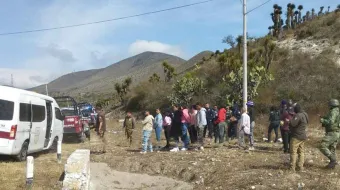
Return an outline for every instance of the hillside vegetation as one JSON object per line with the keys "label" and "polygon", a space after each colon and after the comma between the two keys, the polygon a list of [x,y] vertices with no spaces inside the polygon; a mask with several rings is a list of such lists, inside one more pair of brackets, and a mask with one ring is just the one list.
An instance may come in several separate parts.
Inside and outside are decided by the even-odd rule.
{"label": "hillside vegetation", "polygon": [[[323,112],[327,107],[327,101],[331,98],[340,98],[340,85],[336,79],[340,77],[340,71],[337,63],[338,59],[339,47],[338,43],[340,39],[337,30],[340,26],[340,13],[336,11],[320,14],[291,25],[295,28],[284,26],[281,34],[270,33],[265,37],[248,41],[248,67],[249,75],[248,98],[256,101],[258,111],[266,113],[271,105],[277,105],[281,100],[290,98],[302,104],[304,109],[310,112]],[[153,109],[157,107],[165,107],[175,103],[181,103],[190,104],[198,101],[216,104],[230,104],[235,101],[240,102],[242,95],[242,44],[240,39],[228,36],[229,40],[225,42],[234,47],[223,52],[217,51],[210,56],[198,60],[193,68],[175,78],[170,82],[144,82],[130,92],[130,103],[124,109],[138,111],[144,109]],[[302,44],[298,49],[293,44],[289,43],[292,39],[297,44]],[[332,46],[321,45],[332,40]],[[317,53],[311,54],[315,48]]]}

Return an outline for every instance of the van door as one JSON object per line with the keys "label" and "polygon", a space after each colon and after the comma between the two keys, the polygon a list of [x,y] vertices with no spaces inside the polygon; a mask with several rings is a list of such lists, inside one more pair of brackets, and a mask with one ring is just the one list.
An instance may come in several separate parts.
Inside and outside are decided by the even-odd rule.
{"label": "van door", "polygon": [[32,122],[31,138],[30,145],[34,143],[32,150],[35,151],[43,150],[44,146],[46,130],[47,130],[46,108],[46,101],[42,99],[35,97],[31,100],[32,106]]}
{"label": "van door", "polygon": [[30,101],[28,97],[23,96],[20,98],[19,109],[19,115],[18,130],[17,132],[19,137],[21,138],[17,138],[16,144],[16,148],[21,149],[21,147],[24,141],[28,140],[29,142],[29,147],[28,151],[32,150],[31,141],[33,137],[31,137],[32,123],[32,107]]}
{"label": "van door", "polygon": [[47,119],[47,126],[46,130],[45,137],[44,147],[46,148],[48,145],[51,138],[51,133],[53,129],[52,128],[52,113],[53,115],[52,106],[52,102],[48,101],[46,101],[46,111],[47,115],[46,113]]}

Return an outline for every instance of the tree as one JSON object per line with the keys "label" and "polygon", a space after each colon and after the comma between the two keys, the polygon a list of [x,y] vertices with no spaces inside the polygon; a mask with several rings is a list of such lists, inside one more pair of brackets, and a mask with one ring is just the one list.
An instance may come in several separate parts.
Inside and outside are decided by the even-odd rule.
{"label": "tree", "polygon": [[122,83],[123,84],[115,83],[115,89],[120,99],[122,105],[124,104],[126,95],[128,93],[130,85],[132,84],[132,79],[129,77],[125,79]]}
{"label": "tree", "polygon": [[307,21],[311,19],[310,16],[310,11],[307,11],[306,14],[306,19]]}
{"label": "tree", "polygon": [[203,82],[201,79],[192,77],[193,76],[185,76],[179,80],[173,85],[172,90],[173,88],[173,92],[172,94],[168,96],[168,98],[172,104],[178,104],[187,105],[192,102],[194,97],[202,95],[206,93],[206,88],[205,90]]}
{"label": "tree", "polygon": [[310,11],[312,12],[311,19],[314,19],[315,17],[315,9],[314,8]]}
{"label": "tree", "polygon": [[222,41],[222,43],[224,43],[228,44],[231,48],[235,48],[235,45],[236,43],[233,36],[232,35],[228,35],[228,36],[223,38]]}
{"label": "tree", "polygon": [[337,13],[340,12],[340,4],[338,4],[337,7],[336,11]]}
{"label": "tree", "polygon": [[321,7],[320,8],[320,12],[319,10],[318,16],[324,15],[323,14],[324,6],[323,6]]}
{"label": "tree", "polygon": [[152,83],[156,83],[160,82],[160,76],[159,76],[155,73],[153,73],[153,75],[149,77],[149,82]]}
{"label": "tree", "polygon": [[330,6],[328,6],[327,14],[328,13],[330,13]]}
{"label": "tree", "polygon": [[271,15],[274,26],[274,30],[273,35],[277,37],[279,36],[283,23],[283,20],[281,19],[282,11],[282,7],[281,7],[276,4],[275,3],[273,7],[274,11]]}
{"label": "tree", "polygon": [[[264,54],[264,58],[265,56],[264,64],[263,64],[265,67],[267,72],[268,71],[272,62],[274,54],[274,51],[276,47],[275,43],[272,42],[270,38],[266,37],[263,45],[264,47],[264,53],[263,51],[259,52],[262,57],[263,52]],[[257,62],[261,62],[261,60],[256,60]]]}
{"label": "tree", "polygon": [[298,7],[299,12],[298,13],[298,23],[300,24],[302,21],[302,13],[303,7],[304,6],[300,5]]}
{"label": "tree", "polygon": [[124,91],[125,95],[129,90],[129,88],[132,82],[132,78],[128,77],[129,78],[126,78],[123,82],[121,86],[123,91]]}
{"label": "tree", "polygon": [[288,3],[287,6],[287,14],[286,12],[287,16],[286,23],[288,29],[292,28],[291,27],[291,20],[290,22],[291,14],[291,3]]}
{"label": "tree", "polygon": [[296,8],[295,4],[291,4],[290,9],[290,16],[289,14],[290,17],[291,25],[294,30],[295,28],[295,24],[294,26],[295,20],[294,22],[295,8]]}
{"label": "tree", "polygon": [[165,78],[165,82],[170,82],[172,78],[176,75],[175,72],[175,68],[170,65],[169,65],[165,60],[162,64],[164,70]]}
{"label": "tree", "polygon": [[243,40],[243,36],[242,35],[238,35],[238,37],[236,39],[238,51],[239,55],[241,55],[241,49],[242,45],[241,47]]}
{"label": "tree", "polygon": [[299,11],[295,11],[294,14],[295,15],[294,20],[294,27],[295,29],[298,23],[298,19]]}

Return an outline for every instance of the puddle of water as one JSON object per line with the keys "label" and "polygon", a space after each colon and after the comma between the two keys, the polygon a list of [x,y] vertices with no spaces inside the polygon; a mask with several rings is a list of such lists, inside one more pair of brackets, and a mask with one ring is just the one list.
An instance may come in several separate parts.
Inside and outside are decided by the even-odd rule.
{"label": "puddle of water", "polygon": [[165,190],[169,189],[174,190],[192,190],[193,186],[190,184],[185,182],[179,181],[169,178],[158,176],[152,176],[144,174],[137,174],[125,172],[120,172],[112,170],[106,163],[91,163],[90,168],[91,173],[90,186],[90,190],[119,189],[136,189],[159,190]]}

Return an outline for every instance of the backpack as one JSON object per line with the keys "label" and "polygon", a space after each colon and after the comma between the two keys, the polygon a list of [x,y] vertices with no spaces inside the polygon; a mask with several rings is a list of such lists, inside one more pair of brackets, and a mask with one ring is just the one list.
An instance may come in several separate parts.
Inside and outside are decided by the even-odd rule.
{"label": "backpack", "polygon": [[271,115],[271,122],[274,122],[272,123],[276,122],[280,122],[280,113],[278,111],[274,111],[270,113]]}

